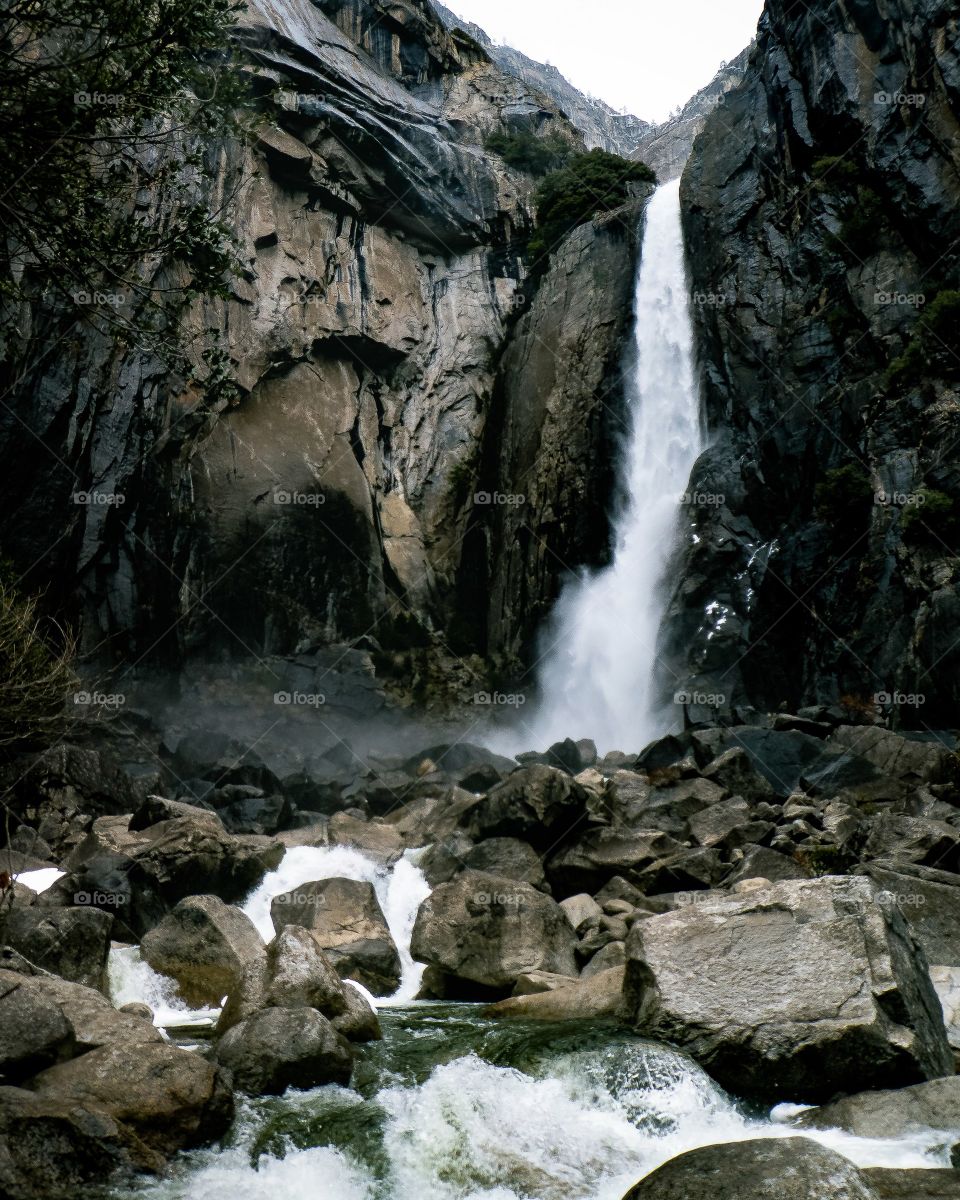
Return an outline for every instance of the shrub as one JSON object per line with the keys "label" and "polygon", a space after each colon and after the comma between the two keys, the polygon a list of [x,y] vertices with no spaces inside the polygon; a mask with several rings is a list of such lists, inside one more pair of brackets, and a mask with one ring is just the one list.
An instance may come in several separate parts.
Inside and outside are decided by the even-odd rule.
{"label": "shrub", "polygon": [[870,478],[859,464],[852,463],[828,471],[816,486],[814,495],[816,515],[822,520],[845,525],[852,523],[850,518],[866,514],[866,509],[872,501],[873,489]]}
{"label": "shrub", "polygon": [[902,353],[889,363],[885,376],[885,382],[888,387],[910,386],[922,382],[926,376],[949,377],[956,372],[956,359],[951,348],[956,340],[956,331],[960,323],[960,290],[943,290],[926,307],[917,322],[910,340]]}
{"label": "shrub", "polygon": [[556,132],[540,137],[526,131],[513,132],[496,132],[486,139],[485,148],[501,157],[508,166],[535,176],[541,176],[563,167],[574,152],[572,146]]}
{"label": "shrub", "polygon": [[656,182],[656,174],[644,163],[631,161],[599,149],[572,156],[565,167],[546,176],[536,192],[537,227],[528,247],[535,269],[545,267],[549,254],[571,230],[589,220],[598,212],[609,212],[623,205],[630,198],[630,184]]}
{"label": "shrub", "polygon": [[901,520],[904,541],[914,545],[929,545],[941,548],[955,546],[960,536],[960,514],[956,500],[951,496],[939,490],[924,488],[919,495],[920,503],[904,509]]}
{"label": "shrub", "polygon": [[8,753],[42,748],[52,743],[69,725],[66,697],[78,683],[72,667],[75,647],[71,635],[38,615],[36,599],[21,595],[9,581],[0,578],[0,751]]}

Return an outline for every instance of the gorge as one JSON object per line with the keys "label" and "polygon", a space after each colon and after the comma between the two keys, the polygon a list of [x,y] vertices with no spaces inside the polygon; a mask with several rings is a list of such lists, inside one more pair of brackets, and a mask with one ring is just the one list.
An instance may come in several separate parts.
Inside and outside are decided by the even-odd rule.
{"label": "gorge", "polygon": [[[24,242],[11,221],[0,289],[0,805],[0,1196],[29,1200],[290,1196],[356,1200],[938,1200],[960,1197],[960,839],[957,382],[960,348],[960,16],[946,0],[765,1],[755,41],[663,124],[618,111],[433,0],[252,0],[230,13],[212,0],[223,41],[190,50],[173,74],[206,105],[193,70],[214,64],[227,115],[176,122],[179,106],[122,123],[122,92],[84,76],[72,102],[96,136],[77,145],[136,177],[122,220],[165,234],[192,213],[190,251],[136,257],[120,273],[75,277],[76,247],[44,278],[41,268],[72,203],[102,242],[103,213],[68,172],[55,215]],[[32,39],[32,6],[0,20],[4,47],[30,78],[69,50],[70,12]],[[93,22],[75,42],[82,57],[118,15],[72,0]],[[177,296],[158,337],[146,295]],[[615,36],[585,19],[583,37]]]}

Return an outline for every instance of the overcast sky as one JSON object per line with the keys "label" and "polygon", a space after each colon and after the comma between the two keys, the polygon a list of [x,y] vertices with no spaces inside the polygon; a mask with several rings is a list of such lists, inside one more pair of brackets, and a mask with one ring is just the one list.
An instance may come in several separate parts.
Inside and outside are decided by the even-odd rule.
{"label": "overcast sky", "polygon": [[661,120],[714,77],[721,61],[733,59],[754,35],[763,0],[445,0],[446,5],[460,16],[483,27],[493,40],[510,44],[536,60],[551,62],[582,90],[648,120]]}

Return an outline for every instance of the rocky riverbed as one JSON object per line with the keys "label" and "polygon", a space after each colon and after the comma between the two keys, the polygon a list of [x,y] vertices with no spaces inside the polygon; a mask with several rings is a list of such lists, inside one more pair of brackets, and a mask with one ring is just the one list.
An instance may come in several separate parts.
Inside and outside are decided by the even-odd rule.
{"label": "rocky riverbed", "polygon": [[353,757],[343,745],[286,776],[227,736],[195,730],[167,747],[158,779],[131,781],[103,745],[60,747],[12,782],[17,825],[7,837],[0,978],[0,1191],[15,1198],[90,1196],[93,1185],[125,1190],[138,1180],[160,1196],[259,1195],[263,1186],[342,1197],[551,1197],[958,1196],[960,1049],[960,769],[951,734],[900,734],[840,708],[750,716],[746,723],[696,727],[629,754],[571,741],[511,760],[471,743],[443,743],[389,758]]}

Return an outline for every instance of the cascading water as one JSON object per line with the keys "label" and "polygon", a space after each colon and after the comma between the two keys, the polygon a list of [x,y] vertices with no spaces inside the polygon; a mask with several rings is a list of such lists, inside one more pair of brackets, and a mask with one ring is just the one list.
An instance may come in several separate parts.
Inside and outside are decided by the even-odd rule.
{"label": "cascading water", "polygon": [[663,613],[664,574],[675,542],[680,502],[692,467],[703,448],[699,400],[693,364],[693,348],[677,180],[661,186],[648,203],[642,257],[635,297],[635,361],[630,383],[631,430],[625,464],[625,504],[614,522],[616,542],[612,566],[578,581],[563,591],[547,632],[545,654],[539,676],[540,708],[517,735],[527,749],[568,737],[592,737],[602,752],[609,749],[636,750],[668,727],[671,715],[656,712],[653,682],[658,633]]}

